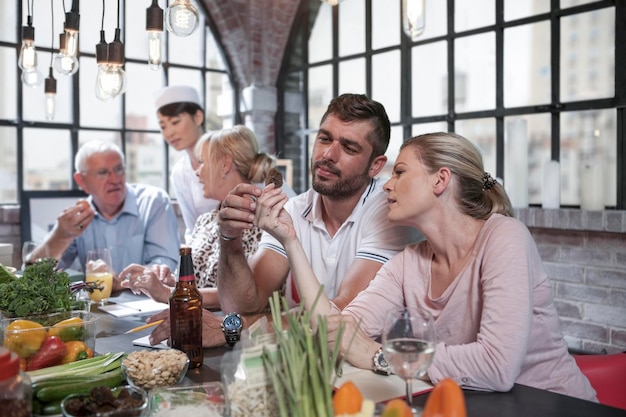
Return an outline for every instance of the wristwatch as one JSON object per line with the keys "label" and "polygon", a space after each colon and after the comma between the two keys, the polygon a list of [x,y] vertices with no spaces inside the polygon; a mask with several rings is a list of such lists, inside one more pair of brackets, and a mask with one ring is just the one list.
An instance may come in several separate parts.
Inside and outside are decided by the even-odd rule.
{"label": "wristwatch", "polygon": [[375,353],[373,358],[374,372],[383,375],[387,375],[385,376],[391,375],[391,371],[388,363],[384,357],[383,351],[381,346]]}
{"label": "wristwatch", "polygon": [[243,325],[243,321],[241,316],[237,313],[229,313],[224,316],[221,326],[227,343],[232,346],[240,340],[240,336]]}

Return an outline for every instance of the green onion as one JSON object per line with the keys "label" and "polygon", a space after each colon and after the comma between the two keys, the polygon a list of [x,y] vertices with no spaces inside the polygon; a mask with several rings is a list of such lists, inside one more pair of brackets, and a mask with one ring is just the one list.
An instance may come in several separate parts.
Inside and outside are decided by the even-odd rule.
{"label": "green onion", "polygon": [[124,355],[123,351],[116,353],[109,353],[99,356],[69,363],[68,364],[53,366],[34,371],[27,371],[32,383],[42,381],[47,379],[67,376],[88,375],[96,375],[119,368]]}

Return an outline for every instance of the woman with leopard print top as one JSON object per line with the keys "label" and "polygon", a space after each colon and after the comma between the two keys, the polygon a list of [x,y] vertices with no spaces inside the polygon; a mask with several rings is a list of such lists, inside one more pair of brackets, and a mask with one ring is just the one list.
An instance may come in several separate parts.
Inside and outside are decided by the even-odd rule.
{"label": "woman with leopard print top", "polygon": [[[242,125],[237,125],[231,128],[205,133],[198,141],[195,147],[195,153],[200,163],[196,173],[203,187],[204,197],[217,200],[221,202],[236,185],[242,183],[262,184],[276,163],[274,157],[259,151],[258,143],[254,134],[251,130]],[[220,237],[217,219],[219,208],[204,214],[197,218],[189,243],[192,251],[196,280],[196,284],[203,296],[203,307],[211,309],[219,309],[216,278],[220,247]],[[174,277],[170,273],[164,278],[159,278],[157,270],[146,269],[139,278],[130,283],[130,288],[136,293],[145,293],[157,301],[167,303],[174,286]],[[262,233],[261,229],[255,227],[242,233],[245,254],[247,258],[256,252]],[[293,190],[288,190],[287,195],[293,195]]]}

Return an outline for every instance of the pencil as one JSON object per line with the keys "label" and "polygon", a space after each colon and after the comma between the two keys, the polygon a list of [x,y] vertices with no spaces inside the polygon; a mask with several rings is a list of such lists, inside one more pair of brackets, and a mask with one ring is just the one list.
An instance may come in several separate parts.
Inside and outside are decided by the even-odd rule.
{"label": "pencil", "polygon": [[160,324],[165,320],[158,320],[154,322],[153,322],[140,326],[133,328],[125,332],[125,334],[127,334],[137,332]]}

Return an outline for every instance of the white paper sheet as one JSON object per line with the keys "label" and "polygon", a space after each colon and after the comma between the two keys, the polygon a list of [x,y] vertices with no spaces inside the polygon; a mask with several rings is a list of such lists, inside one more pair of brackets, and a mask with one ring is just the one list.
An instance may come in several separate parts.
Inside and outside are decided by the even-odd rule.
{"label": "white paper sheet", "polygon": [[157,302],[151,299],[147,299],[145,300],[135,301],[117,304],[110,304],[97,307],[101,310],[118,317],[123,317],[127,316],[158,312],[168,308],[168,304]]}
{"label": "white paper sheet", "polygon": [[[359,369],[344,362],[342,375],[335,383],[335,388],[338,388],[347,381],[352,381],[357,387],[364,397],[377,403],[381,402],[385,402],[395,398],[405,398],[405,381],[397,375],[390,375],[388,376],[377,374],[370,370]],[[429,391],[433,388],[433,385],[425,381],[413,379],[412,384],[413,395]]]}
{"label": "white paper sheet", "polygon": [[146,336],[136,339],[132,341],[133,345],[152,348],[157,349],[170,349],[170,347],[166,343],[162,342],[156,345],[150,345],[149,339],[149,335],[146,335]]}

